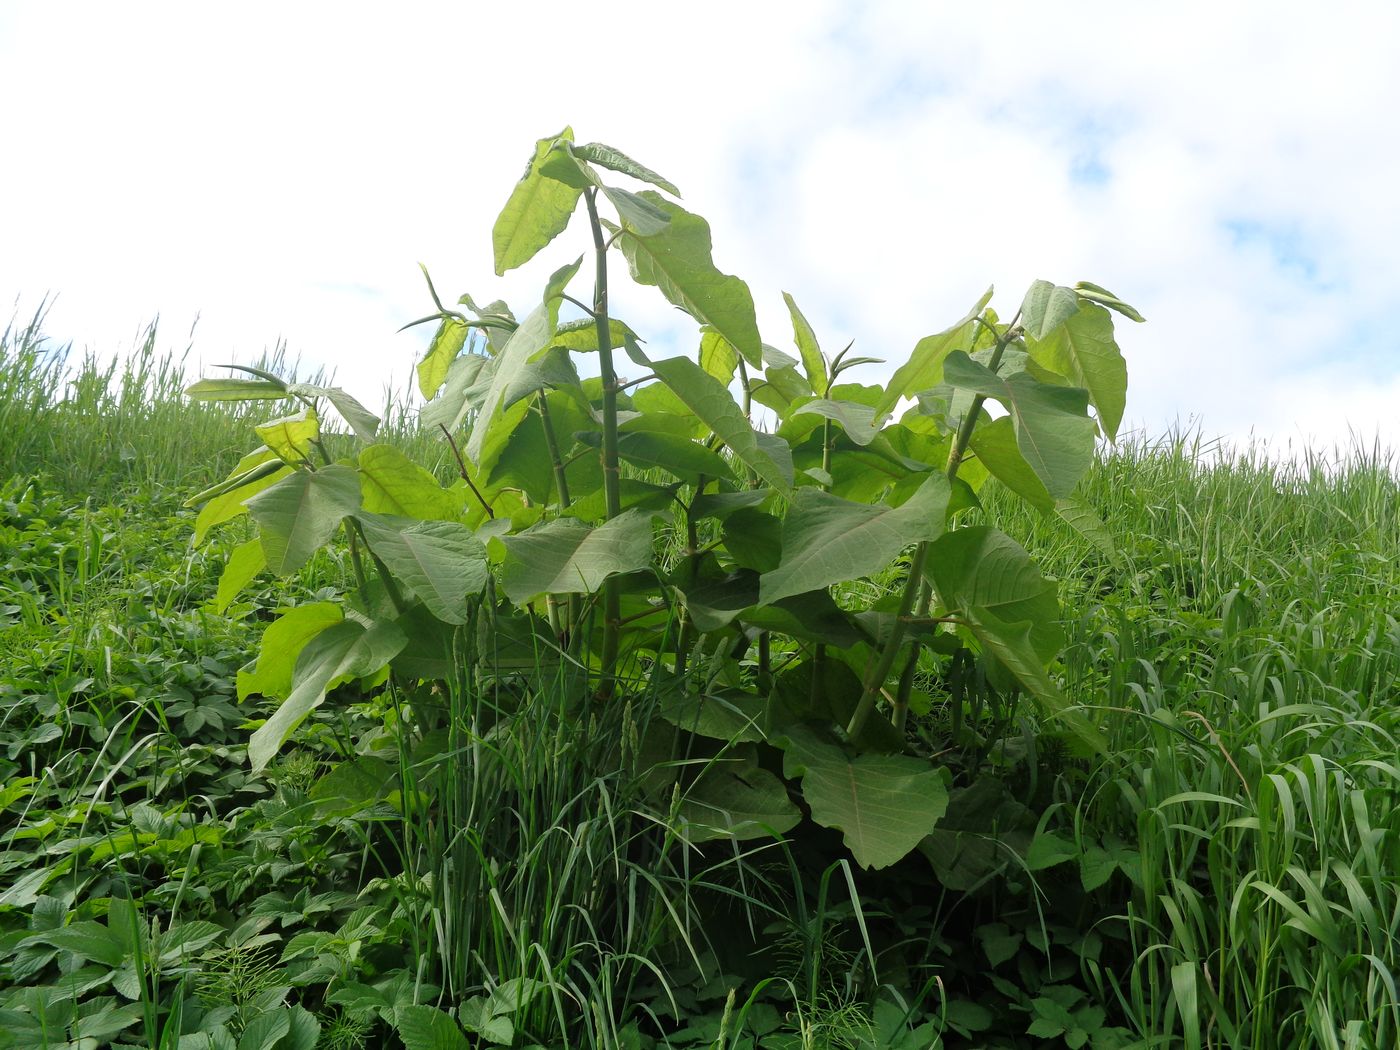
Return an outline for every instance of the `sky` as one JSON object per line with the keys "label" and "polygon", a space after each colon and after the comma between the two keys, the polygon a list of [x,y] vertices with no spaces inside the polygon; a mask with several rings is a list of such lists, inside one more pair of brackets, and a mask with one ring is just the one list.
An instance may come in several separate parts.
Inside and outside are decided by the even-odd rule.
{"label": "sky", "polygon": [[[0,104],[7,149],[0,171],[0,324],[51,299],[45,326],[52,341],[105,357],[131,350],[144,326],[159,315],[161,346],[190,351],[192,371],[255,358],[282,339],[306,371],[321,365],[370,406],[407,383],[428,331],[396,329],[432,309],[417,264],[426,264],[444,297],[504,298],[522,315],[536,303],[549,273],[590,246],[582,220],[532,262],[500,279],[493,274],[490,229],[537,140],[571,124],[578,140],[614,145],[679,184],[685,206],[710,220],[717,266],[749,282],[765,342],[792,349],[782,291],[792,293],[826,347],[888,360],[853,377],[877,383],[925,336],[957,321],[990,284],[1008,316],[1033,279],[1098,282],[1139,308],[1147,324],[1118,323],[1130,374],[1126,426],[1152,437],[1188,425],[1211,437],[1330,448],[1355,436],[1400,448],[1400,336],[1388,322],[1400,313],[1400,5],[1389,3],[986,3],[711,0],[703,5],[640,3],[65,3],[13,0],[0,7]],[[696,327],[651,289],[614,290],[613,309],[661,350],[692,351]]]}

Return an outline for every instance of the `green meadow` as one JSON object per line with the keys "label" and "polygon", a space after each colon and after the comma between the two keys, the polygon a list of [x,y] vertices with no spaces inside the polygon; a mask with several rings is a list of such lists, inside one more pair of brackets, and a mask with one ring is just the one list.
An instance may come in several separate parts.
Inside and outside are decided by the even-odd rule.
{"label": "green meadow", "polygon": [[[823,842],[747,842],[717,851],[688,846],[646,794],[629,751],[653,714],[644,693],[581,724],[547,688],[528,697],[529,716],[450,751],[446,769],[417,769],[402,693],[390,682],[341,686],[261,776],[248,772],[247,736],[270,702],[236,697],[237,672],[256,656],[261,631],[290,601],[319,601],[351,585],[343,547],[325,550],[289,580],[256,586],[220,612],[212,606],[224,559],[246,535],[237,523],[196,549],[185,498],[229,470],[248,437],[248,412],[185,400],[182,360],[159,352],[155,334],[114,369],[63,356],[36,323],[10,326],[0,347],[0,736],[4,813],[0,888],[0,1047],[371,1047],[399,1045],[394,1012],[464,989],[476,1028],[404,1033],[405,1046],[682,1047],[1392,1047],[1400,1031],[1395,976],[1400,959],[1400,686],[1400,502],[1393,460],[1365,448],[1277,463],[1254,451],[1223,455],[1192,438],[1126,439],[1103,449],[1082,486],[1120,552],[1116,563],[1075,531],[1006,500],[994,510],[1059,585],[1068,640],[1055,669],[1072,701],[1102,712],[1110,747],[1091,761],[1045,745],[1026,713],[1004,708],[949,667],[939,701],[910,717],[910,735],[943,740],[953,719],[968,731],[949,762],[979,768],[1007,789],[950,808],[934,849],[891,871],[864,872]],[[336,786],[363,754],[393,762],[397,787],[365,802]],[[399,424],[390,438],[448,471],[440,444]],[[489,696],[443,697],[463,709],[490,706]]]}

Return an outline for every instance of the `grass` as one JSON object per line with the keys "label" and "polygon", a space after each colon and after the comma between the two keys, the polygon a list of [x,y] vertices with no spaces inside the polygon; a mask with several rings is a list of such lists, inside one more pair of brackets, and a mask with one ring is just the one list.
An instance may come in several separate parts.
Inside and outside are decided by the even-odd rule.
{"label": "grass", "polygon": [[[1118,554],[987,490],[986,514],[1024,542],[1061,586],[1069,641],[1057,670],[1073,701],[1102,713],[1112,741],[1108,759],[1090,763],[1041,734],[1021,710],[994,707],[975,675],[926,657],[918,731],[943,740],[950,722],[969,732],[947,760],[967,775],[933,855],[878,874],[855,870],[823,841],[687,847],[649,789],[648,740],[665,729],[646,693],[624,707],[581,712],[568,668],[525,653],[532,674],[448,677],[442,687],[346,686],[307,724],[267,778],[246,773],[246,723],[267,708],[235,697],[236,670],[255,656],[262,627],[289,603],[337,594],[348,572],[335,553],[275,588],[255,586],[222,615],[209,605],[225,555],[245,536],[237,522],[196,550],[182,499],[227,471],[247,444],[249,419],[232,408],[183,401],[183,356],[162,353],[154,327],[121,365],[104,367],[49,348],[39,316],[0,337],[0,803],[0,1046],[175,1046],[202,1030],[279,1047],[314,1029],[322,1047],[397,1046],[390,1021],[414,1005],[476,1003],[475,1046],[512,1028],[510,1045],[644,1049],[981,1046],[1390,1047],[1400,1043],[1400,604],[1400,487],[1395,459],[1377,448],[1277,461],[1256,447],[1230,452],[1185,435],[1125,442],[1103,454],[1079,495],[1103,517]],[[445,476],[452,464],[401,408],[388,413],[387,437]],[[464,636],[457,666],[486,657]]]}
{"label": "grass", "polygon": [[1376,449],[1276,462],[1253,450],[1205,457],[1197,443],[1179,437],[1154,445],[1133,443],[1103,459],[1085,494],[1103,510],[1114,535],[1128,537],[1121,570],[1096,563],[1064,533],[1022,521],[1041,557],[1081,595],[1103,595],[1072,627],[1065,667],[1077,699],[1118,709],[1112,755],[1074,806],[1075,833],[1092,839],[1110,830],[1138,847],[1134,901],[1122,916],[1137,956],[1129,975],[1095,974],[1140,1034],[1173,1033],[1186,1046],[1387,1046],[1400,1039],[1396,976],[1400,969],[1400,819],[1397,815],[1400,641],[1395,599],[1400,589],[1400,492],[1395,461]]}

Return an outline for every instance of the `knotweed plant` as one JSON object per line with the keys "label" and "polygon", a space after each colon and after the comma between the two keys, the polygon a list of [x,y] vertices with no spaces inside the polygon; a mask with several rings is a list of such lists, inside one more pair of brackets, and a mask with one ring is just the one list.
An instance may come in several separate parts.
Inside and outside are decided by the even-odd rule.
{"label": "knotweed plant", "polygon": [[[348,597],[292,607],[267,629],[256,666],[240,676],[239,693],[281,701],[248,742],[252,770],[261,771],[339,684],[392,682],[404,698],[411,762],[360,756],[342,780],[408,807],[441,807],[420,821],[443,839],[435,854],[457,880],[483,878],[472,782],[457,801],[415,794],[415,773],[438,763],[479,772],[495,762],[519,769],[512,728],[547,699],[561,726],[557,762],[583,762],[593,735],[631,706],[632,806],[652,823],[648,851],[803,835],[804,822],[835,830],[860,868],[884,869],[923,849],[949,807],[950,774],[908,730],[921,667],[963,653],[1008,711],[1025,695],[1051,735],[1082,756],[1106,749],[1100,717],[1072,706],[1046,667],[1064,644],[1055,585],[1008,534],[966,518],[991,478],[1040,511],[1101,539],[1102,523],[1074,494],[1101,435],[1112,439],[1122,418],[1127,370],[1114,338],[1113,314],[1142,318],[1100,285],[1036,282],[1006,319],[992,309],[990,289],[952,326],[921,340],[883,386],[850,381],[849,370],[872,359],[826,353],[795,300],[786,295],[796,357],[761,340],[749,287],[713,264],[709,223],[680,205],[676,185],[608,145],[577,143],[570,129],[538,141],[492,232],[496,273],[523,265],[557,240],[580,208],[586,217],[584,251],[549,276],[539,302],[520,312],[466,295],[447,305],[428,281],[435,334],[417,369],[424,429],[440,434],[459,476],[449,485],[376,435],[381,422],[342,389],[245,367],[246,377],[205,379],[189,389],[197,400],[289,402],[290,411],[254,427],[260,442],[223,482],[197,495],[197,536],[247,514],[257,533],[235,549],[219,587],[225,603],[261,574],[291,575],[339,535],[349,549],[356,583]],[[697,322],[695,353],[661,357],[610,305],[619,265]],[[499,950],[532,953],[539,917],[500,908]],[[512,1012],[490,996],[456,1014],[474,1032]],[[606,793],[591,784],[560,806],[606,812]],[[464,924],[441,934],[447,958],[469,962],[458,937]],[[331,437],[330,412],[354,435],[352,444]],[[773,413],[772,433],[754,426],[756,405]],[[560,1025],[581,1004],[556,1001]],[[523,836],[532,816],[511,813]]]}

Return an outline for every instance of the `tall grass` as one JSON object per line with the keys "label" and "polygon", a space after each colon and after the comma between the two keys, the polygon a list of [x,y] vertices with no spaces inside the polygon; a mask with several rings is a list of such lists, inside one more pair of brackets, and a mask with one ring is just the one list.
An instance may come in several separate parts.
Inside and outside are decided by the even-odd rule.
{"label": "tall grass", "polygon": [[1276,460],[1258,446],[1230,452],[1178,434],[1166,441],[1128,443],[1105,455],[1084,489],[1123,548],[1116,566],[1056,522],[1029,517],[1010,504],[994,508],[1062,580],[1072,618],[1065,668],[1075,699],[1099,711],[1111,728],[1112,752],[1077,803],[1077,828],[1086,841],[1114,832],[1137,847],[1136,888],[1129,911],[1107,922],[1125,925],[1135,960],[1126,974],[1094,970],[1090,977],[1151,1045],[1234,1047],[1386,1047],[1400,1045],[1400,626],[1400,487],[1394,458],[1377,448]]}
{"label": "tall grass", "polygon": [[[285,402],[191,402],[182,391],[199,376],[191,374],[191,344],[178,351],[164,347],[158,321],[145,326],[133,348],[103,364],[92,351],[76,356],[71,345],[55,345],[43,332],[46,303],[26,321],[13,319],[0,335],[0,476],[43,475],[62,490],[103,500],[120,493],[138,493],[161,502],[177,502],[224,475],[256,442],[251,426],[276,415]],[[385,393],[380,437],[412,451],[419,460],[443,473],[449,469],[450,456],[431,435],[419,434],[407,394],[390,390]],[[281,343],[259,355],[253,365],[287,378],[319,383],[330,381],[322,373],[298,375],[300,366]]]}

